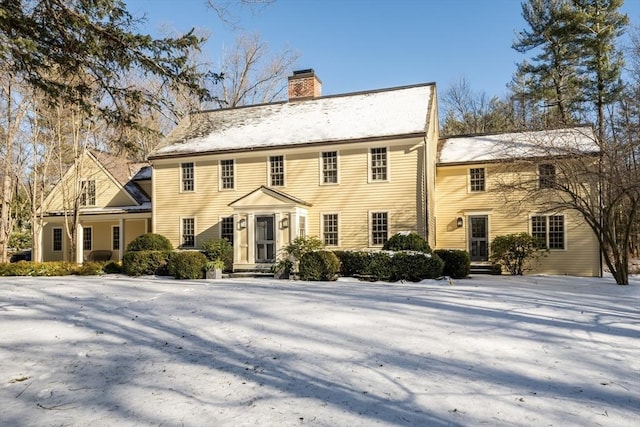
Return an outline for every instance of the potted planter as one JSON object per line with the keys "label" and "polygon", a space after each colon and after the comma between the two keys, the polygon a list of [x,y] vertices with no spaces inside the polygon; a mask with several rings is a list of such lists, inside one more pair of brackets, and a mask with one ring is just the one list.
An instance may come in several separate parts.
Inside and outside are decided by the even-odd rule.
{"label": "potted planter", "polygon": [[205,265],[205,279],[222,279],[222,272],[224,267],[224,263],[221,259],[217,259],[213,261],[208,261]]}

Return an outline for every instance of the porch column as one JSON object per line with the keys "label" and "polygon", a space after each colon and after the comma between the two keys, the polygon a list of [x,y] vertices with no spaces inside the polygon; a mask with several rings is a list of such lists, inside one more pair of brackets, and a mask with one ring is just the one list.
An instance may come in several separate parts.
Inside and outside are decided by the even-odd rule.
{"label": "porch column", "polygon": [[255,236],[255,215],[251,213],[247,215],[247,228],[248,262],[250,264],[255,264],[255,251],[256,247]]}
{"label": "porch column", "polygon": [[118,248],[119,246],[118,255],[118,260],[122,260],[123,256],[125,238],[124,240],[125,232],[125,222],[123,218],[120,218],[119,221],[119,241]]}
{"label": "porch column", "polygon": [[83,264],[83,244],[84,230],[82,224],[79,223],[77,227],[76,238],[76,257],[75,262],[79,264]]}

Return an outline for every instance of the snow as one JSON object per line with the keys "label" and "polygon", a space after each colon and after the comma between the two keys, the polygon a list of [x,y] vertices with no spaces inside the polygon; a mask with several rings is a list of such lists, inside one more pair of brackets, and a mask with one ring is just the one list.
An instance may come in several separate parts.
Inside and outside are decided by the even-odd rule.
{"label": "snow", "polygon": [[0,278],[0,425],[5,426],[200,426],[204,425],[343,426],[395,425],[454,426],[636,426],[640,413],[640,278],[634,277],[630,286],[616,286],[611,279],[546,276],[479,276],[473,279],[415,283],[315,282],[239,279],[179,281],[156,277],[134,278],[114,275],[97,277]]}
{"label": "snow", "polygon": [[163,143],[164,147],[158,150],[152,157],[159,157],[181,153],[194,153],[304,144],[331,141],[340,141],[402,135],[426,132],[428,111],[431,105],[432,84],[425,84],[370,92],[324,97],[308,100],[276,103],[195,113],[181,121]]}
{"label": "snow", "polygon": [[445,138],[440,152],[439,163],[477,162],[506,159],[570,155],[582,153],[594,153],[600,151],[592,128],[587,126],[571,128],[531,132],[507,133],[501,134],[466,136]]}

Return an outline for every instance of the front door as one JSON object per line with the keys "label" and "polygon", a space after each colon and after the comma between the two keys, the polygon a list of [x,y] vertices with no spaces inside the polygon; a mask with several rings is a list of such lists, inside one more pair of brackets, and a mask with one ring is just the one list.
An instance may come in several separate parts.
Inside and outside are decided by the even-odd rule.
{"label": "front door", "polygon": [[256,216],[255,228],[256,250],[256,263],[271,263],[275,261],[275,220],[274,215],[262,215],[260,216]]}
{"label": "front door", "polygon": [[470,238],[470,261],[488,261],[488,216],[470,216],[469,219],[470,226],[469,230]]}

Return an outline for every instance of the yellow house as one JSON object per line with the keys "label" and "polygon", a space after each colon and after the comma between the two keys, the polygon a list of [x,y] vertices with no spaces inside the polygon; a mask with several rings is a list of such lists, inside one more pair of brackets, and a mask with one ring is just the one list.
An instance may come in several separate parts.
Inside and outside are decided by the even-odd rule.
{"label": "yellow house", "polygon": [[[301,70],[289,77],[289,100],[282,102],[192,113],[179,123],[149,160],[151,165],[137,175],[135,170],[112,169],[108,156],[99,159],[95,153],[87,153],[84,174],[79,189],[93,189],[94,196],[80,197],[93,203],[80,208],[82,232],[78,236],[79,262],[92,250],[111,249],[113,259],[121,259],[124,247],[133,237],[148,231],[166,236],[177,249],[196,250],[207,240],[225,238],[234,244],[234,270],[262,270],[273,266],[282,248],[298,236],[318,236],[329,249],[379,250],[392,234],[410,230],[424,237],[432,247],[468,250],[474,264],[489,263],[489,242],[497,235],[526,231],[543,240],[550,251],[541,261],[536,272],[592,276],[601,274],[598,242],[590,230],[573,211],[549,212],[535,204],[519,203],[516,209],[504,200],[518,196],[515,192],[498,191],[500,183],[524,176],[551,180],[544,168],[544,156],[555,155],[549,148],[569,137],[582,153],[594,151],[594,137],[590,127],[554,131],[439,138],[436,85],[432,83],[321,97],[321,82],[312,70]],[[63,179],[47,200],[43,237],[44,259],[64,259],[64,227],[63,189],[74,182],[71,175]]]}
{"label": "yellow house", "polygon": [[[40,240],[41,253],[33,256],[34,260],[82,262],[93,257],[104,259],[120,260],[128,243],[136,237],[151,230],[151,202],[148,194],[151,189],[151,167],[145,164],[135,163],[94,150],[85,150],[74,166],[69,169],[48,195],[41,208],[42,224],[40,235],[34,237]],[[71,228],[75,222],[73,216],[76,209],[79,213],[79,222],[76,235],[76,248],[75,255],[71,250]]]}

